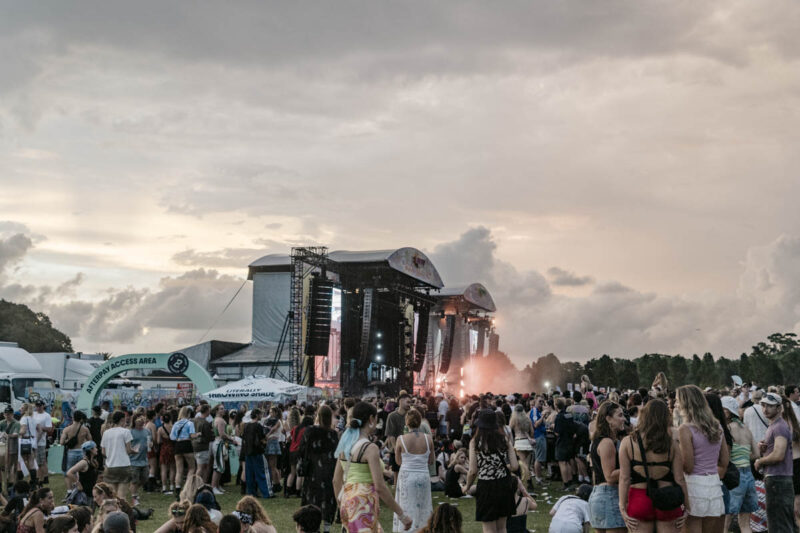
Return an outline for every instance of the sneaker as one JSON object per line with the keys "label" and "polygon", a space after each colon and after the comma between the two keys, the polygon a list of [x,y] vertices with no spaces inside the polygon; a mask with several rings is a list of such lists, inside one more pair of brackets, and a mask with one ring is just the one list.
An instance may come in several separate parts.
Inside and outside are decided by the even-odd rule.
{"label": "sneaker", "polygon": [[218,488],[214,487],[212,490],[213,494],[218,495],[222,495],[226,493],[222,490]]}
{"label": "sneaker", "polygon": [[168,489],[164,489],[162,492],[163,495],[172,495],[172,491]]}

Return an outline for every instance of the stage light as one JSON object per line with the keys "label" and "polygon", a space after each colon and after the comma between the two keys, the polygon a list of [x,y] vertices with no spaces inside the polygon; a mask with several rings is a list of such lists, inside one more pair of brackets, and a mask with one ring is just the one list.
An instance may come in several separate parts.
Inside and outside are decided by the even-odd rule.
{"label": "stage light", "polygon": [[549,389],[551,384],[549,383],[551,382],[548,381],[544,382],[544,387],[547,389]]}
{"label": "stage light", "polygon": [[379,354],[375,356],[376,361],[382,361],[382,355]]}
{"label": "stage light", "polygon": [[378,338],[382,338],[382,332],[378,331],[376,334],[377,339]]}
{"label": "stage light", "polygon": [[376,345],[377,349],[381,349],[382,348],[382,344],[378,344]]}

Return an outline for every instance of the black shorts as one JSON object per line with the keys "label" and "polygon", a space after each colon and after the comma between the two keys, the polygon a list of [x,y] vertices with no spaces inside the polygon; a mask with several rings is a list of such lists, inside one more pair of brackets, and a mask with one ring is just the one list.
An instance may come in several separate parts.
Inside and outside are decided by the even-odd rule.
{"label": "black shorts", "polygon": [[193,449],[192,445],[191,440],[185,440],[181,441],[175,441],[174,452],[176,455],[189,454],[193,454]]}
{"label": "black shorts", "polygon": [[800,458],[793,460],[793,489],[794,495],[800,495]]}
{"label": "black shorts", "polygon": [[390,466],[392,471],[395,472],[399,472],[400,466],[401,465],[398,465],[396,461],[396,457],[394,452],[393,450],[390,454]]}
{"label": "black shorts", "polygon": [[557,441],[555,449],[555,461],[568,461],[572,459],[575,455],[573,450],[572,443],[568,442],[559,442]]}

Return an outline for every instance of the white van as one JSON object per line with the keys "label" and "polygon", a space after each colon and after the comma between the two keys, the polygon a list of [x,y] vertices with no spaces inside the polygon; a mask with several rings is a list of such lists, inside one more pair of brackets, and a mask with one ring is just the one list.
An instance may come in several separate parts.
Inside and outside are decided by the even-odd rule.
{"label": "white van", "polygon": [[7,405],[11,405],[17,412],[23,403],[31,399],[42,398],[50,405],[55,398],[56,392],[56,382],[42,371],[42,368],[33,356],[14,342],[6,342],[0,341],[0,409],[4,409]]}

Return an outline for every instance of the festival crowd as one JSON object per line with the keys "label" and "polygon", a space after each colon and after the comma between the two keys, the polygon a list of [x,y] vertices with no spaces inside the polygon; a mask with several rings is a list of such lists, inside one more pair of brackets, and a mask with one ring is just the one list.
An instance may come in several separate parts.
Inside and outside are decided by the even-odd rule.
{"label": "festival crowd", "polygon": [[[762,388],[741,381],[724,390],[702,390],[693,384],[670,389],[665,375],[659,374],[650,389],[608,392],[592,385],[585,375],[576,391],[448,397],[441,393],[414,396],[402,390],[396,397],[241,405],[232,410],[200,400],[193,405],[156,404],[153,408],[96,405],[89,414],[75,411],[71,423],[60,431],[43,402],[6,409],[0,427],[1,531],[21,533],[127,533],[152,512],[140,508],[141,491],[160,492],[173,498],[169,519],[155,533],[277,533],[259,498],[299,498],[295,529],[307,533],[343,529],[349,533],[380,531],[380,505],[393,511],[393,531],[460,533],[464,519],[456,503],[432,504],[432,492],[440,491],[449,498],[475,498],[474,520],[481,523],[484,532],[526,532],[528,513],[537,508],[535,491],[554,485],[567,491],[550,509],[550,533],[657,531],[719,532],[737,528],[742,532],[797,532],[800,513],[800,389],[796,385]],[[62,466],[67,491],[64,505],[57,505],[48,484],[47,449],[56,441],[64,447]],[[224,515],[215,497],[234,490],[242,495],[232,512]]]}

